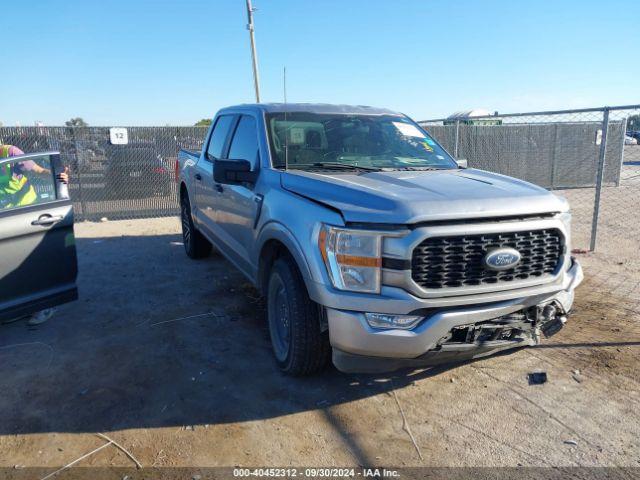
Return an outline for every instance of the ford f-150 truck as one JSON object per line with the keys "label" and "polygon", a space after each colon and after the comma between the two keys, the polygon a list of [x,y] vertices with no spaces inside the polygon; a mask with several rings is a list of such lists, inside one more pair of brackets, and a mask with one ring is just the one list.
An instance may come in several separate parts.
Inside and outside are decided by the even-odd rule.
{"label": "ford f-150 truck", "polygon": [[331,355],[337,369],[349,372],[377,372],[477,358],[510,348],[533,345],[561,329],[573,304],[574,290],[584,277],[580,265],[571,255],[569,204],[542,188],[504,175],[468,168],[457,162],[419,125],[403,114],[372,107],[312,104],[255,104],[224,108],[214,118],[200,153],[180,151],[176,167],[184,245],[188,257],[200,258],[209,254],[213,245],[265,295],[268,325],[276,361],[281,370],[292,375],[308,375],[325,367]]}

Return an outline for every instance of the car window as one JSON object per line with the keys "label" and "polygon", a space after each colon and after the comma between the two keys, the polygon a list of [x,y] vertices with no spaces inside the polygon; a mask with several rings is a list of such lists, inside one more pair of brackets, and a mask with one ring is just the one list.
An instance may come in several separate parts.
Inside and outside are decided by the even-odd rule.
{"label": "car window", "polygon": [[458,169],[457,165],[453,159],[429,134],[407,118],[396,115],[320,114],[308,112],[278,112],[267,115],[268,132],[272,154],[273,166],[304,169],[315,168],[335,168],[336,164],[344,166],[384,169],[411,170],[416,169]]}
{"label": "car window", "polygon": [[0,212],[36,204],[46,203],[56,200],[55,176],[52,172],[51,159],[47,154],[39,157],[8,159],[0,160]]}
{"label": "car window", "polygon": [[256,122],[254,118],[250,116],[242,116],[236,129],[230,148],[228,156],[229,160],[248,160],[254,166],[257,157],[258,151],[257,135]]}
{"label": "car window", "polygon": [[233,123],[234,116],[230,115],[223,115],[218,118],[212,133],[207,150],[207,158],[211,161],[221,158],[226,138]]}

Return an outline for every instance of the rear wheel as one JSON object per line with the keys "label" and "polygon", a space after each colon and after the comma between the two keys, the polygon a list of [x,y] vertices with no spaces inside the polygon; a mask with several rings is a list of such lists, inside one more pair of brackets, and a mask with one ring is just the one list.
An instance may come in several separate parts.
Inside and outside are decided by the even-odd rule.
{"label": "rear wheel", "polygon": [[267,314],[272,345],[277,364],[282,371],[288,374],[298,376],[313,374],[323,369],[328,363],[330,351],[328,332],[321,332],[321,307],[309,298],[303,279],[295,263],[288,257],[276,259],[270,273],[267,289]]}
{"label": "rear wheel", "polygon": [[189,199],[187,195],[183,195],[181,203],[181,221],[183,242],[186,254],[191,258],[194,259],[204,258],[210,254],[212,247],[211,243],[197,230],[193,222]]}

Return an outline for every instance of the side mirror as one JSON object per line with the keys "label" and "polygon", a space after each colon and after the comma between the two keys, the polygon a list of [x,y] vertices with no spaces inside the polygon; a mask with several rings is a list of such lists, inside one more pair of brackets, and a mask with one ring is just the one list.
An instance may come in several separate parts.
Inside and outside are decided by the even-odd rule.
{"label": "side mirror", "polygon": [[466,159],[457,159],[456,162],[460,168],[468,168],[468,160]]}
{"label": "side mirror", "polygon": [[214,182],[222,184],[230,184],[255,183],[257,178],[257,172],[251,170],[251,163],[246,160],[214,160]]}

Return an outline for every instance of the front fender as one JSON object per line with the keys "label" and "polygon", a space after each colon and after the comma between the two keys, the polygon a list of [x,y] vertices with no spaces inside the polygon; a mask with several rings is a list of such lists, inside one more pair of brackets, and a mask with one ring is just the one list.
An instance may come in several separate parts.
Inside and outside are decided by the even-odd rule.
{"label": "front fender", "polygon": [[280,242],[290,253],[297,265],[309,292],[315,291],[310,287],[316,284],[326,284],[330,281],[317,245],[317,234],[320,224],[325,223],[336,225],[343,225],[343,220],[339,213],[313,201],[289,192],[281,188],[279,172],[265,170],[262,174],[262,193],[264,198],[254,244],[251,260],[256,269],[254,278],[257,287],[261,287],[265,267],[261,263],[261,255],[264,247],[271,239]]}
{"label": "front fender", "polygon": [[303,248],[300,243],[296,238],[293,232],[280,222],[270,221],[263,226],[260,232],[256,243],[257,247],[255,251],[254,265],[258,265],[258,271],[256,277],[257,288],[258,287],[262,276],[260,261],[261,254],[267,242],[275,240],[284,245],[292,256],[300,271],[307,287],[309,287],[309,282],[313,277]]}

